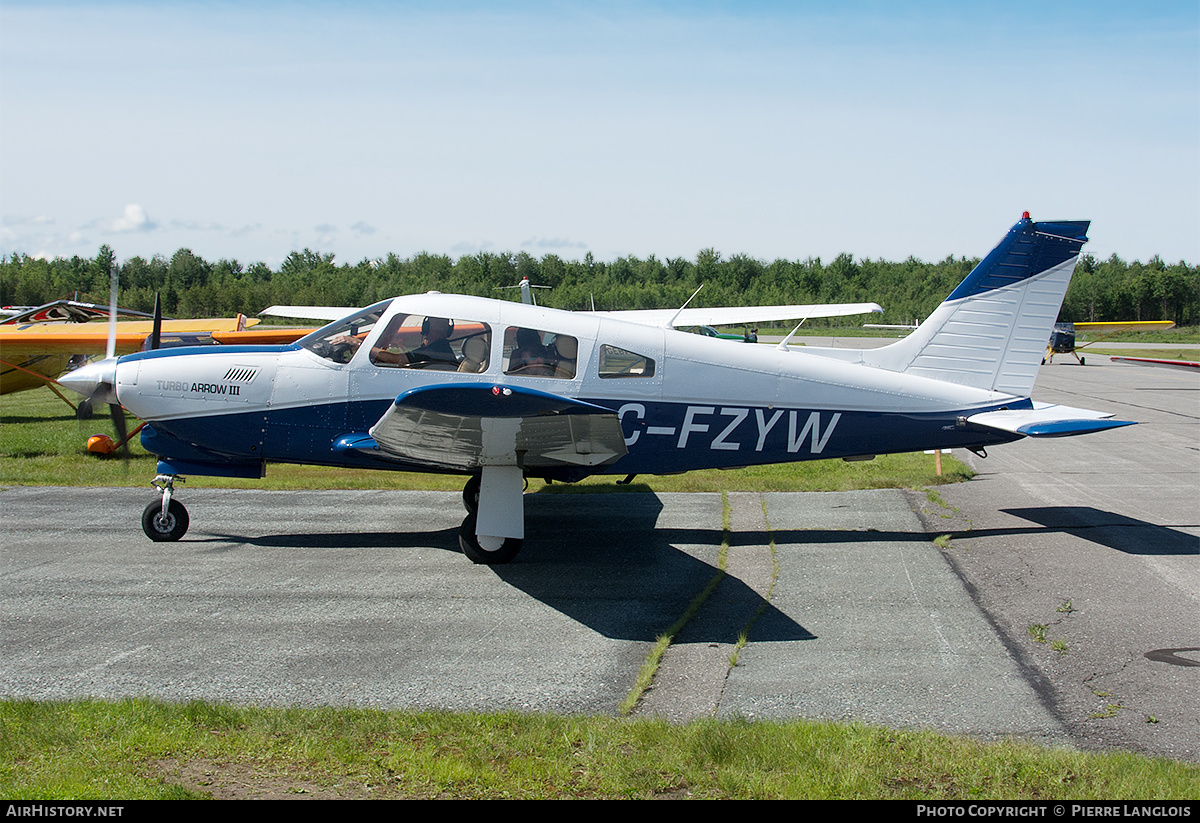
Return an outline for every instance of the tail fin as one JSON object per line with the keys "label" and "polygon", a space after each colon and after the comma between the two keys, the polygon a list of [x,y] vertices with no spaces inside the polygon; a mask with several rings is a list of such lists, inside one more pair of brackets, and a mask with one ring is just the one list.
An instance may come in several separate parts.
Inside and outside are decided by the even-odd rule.
{"label": "tail fin", "polygon": [[1025,397],[1031,393],[1037,372],[1091,222],[1085,221],[1033,222],[1027,213],[918,329],[896,344],[862,352],[864,363],[882,368]]}

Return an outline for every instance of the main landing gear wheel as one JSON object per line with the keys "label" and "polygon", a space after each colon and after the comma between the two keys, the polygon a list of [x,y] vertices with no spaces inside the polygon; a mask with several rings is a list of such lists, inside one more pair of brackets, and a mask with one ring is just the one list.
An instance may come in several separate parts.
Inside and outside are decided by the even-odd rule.
{"label": "main landing gear wheel", "polygon": [[507,563],[514,559],[521,549],[523,540],[515,538],[487,538],[490,544],[482,546],[476,532],[476,513],[472,512],[463,520],[459,534],[459,545],[464,554],[475,564],[493,565]]}
{"label": "main landing gear wheel", "polygon": [[472,476],[467,482],[463,490],[463,503],[467,512],[471,514],[476,514],[478,510],[480,490],[481,486],[481,475],[477,474]]}
{"label": "main landing gear wheel", "polygon": [[161,501],[152,502],[145,509],[142,516],[142,526],[145,533],[150,539],[156,542],[167,542],[178,541],[187,531],[189,524],[189,516],[185,507],[177,500],[171,499],[168,505],[166,514],[163,513],[163,507]]}

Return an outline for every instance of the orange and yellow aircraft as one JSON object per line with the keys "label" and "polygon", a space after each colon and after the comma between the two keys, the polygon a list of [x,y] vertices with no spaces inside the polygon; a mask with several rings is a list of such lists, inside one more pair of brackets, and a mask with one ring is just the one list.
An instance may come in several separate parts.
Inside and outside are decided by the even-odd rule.
{"label": "orange and yellow aircraft", "polygon": [[[58,390],[55,378],[91,357],[106,355],[110,342],[109,323],[82,321],[107,315],[108,307],[63,300],[15,315],[0,324],[0,395],[47,386],[74,407]],[[161,345],[174,346],[182,344],[284,344],[292,342],[313,329],[253,329],[260,321],[240,314],[233,318],[186,320],[161,320]],[[112,336],[113,355],[129,354],[141,350],[154,332],[154,320],[117,320]]]}

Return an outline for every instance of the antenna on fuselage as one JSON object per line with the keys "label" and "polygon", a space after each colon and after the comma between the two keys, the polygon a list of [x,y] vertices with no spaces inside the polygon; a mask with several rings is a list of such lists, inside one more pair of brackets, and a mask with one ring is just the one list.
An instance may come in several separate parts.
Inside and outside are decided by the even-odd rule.
{"label": "antenna on fuselage", "polygon": [[532,293],[532,289],[537,288],[548,289],[552,287],[539,285],[531,284],[528,277],[523,277],[518,286],[510,286],[496,287],[497,290],[519,288],[521,292],[522,303],[529,305],[537,305]]}

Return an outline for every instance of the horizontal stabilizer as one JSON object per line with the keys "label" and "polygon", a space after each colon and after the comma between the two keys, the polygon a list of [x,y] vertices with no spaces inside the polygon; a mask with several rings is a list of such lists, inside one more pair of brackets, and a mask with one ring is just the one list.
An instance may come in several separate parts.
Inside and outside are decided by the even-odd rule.
{"label": "horizontal stabilizer", "polygon": [[1035,403],[1033,408],[987,412],[966,417],[966,423],[970,426],[978,426],[1033,437],[1057,437],[1077,435],[1134,425],[1134,421],[1113,420],[1111,414],[1053,404]]}
{"label": "horizontal stabilizer", "polygon": [[516,465],[528,468],[572,466],[596,467],[614,462],[626,453],[623,431],[615,413],[611,409],[540,391],[518,387],[477,383],[470,385],[435,385],[402,393],[369,432],[379,450],[401,460],[460,471],[475,471],[486,465]]}

